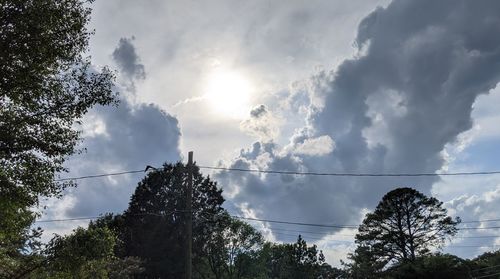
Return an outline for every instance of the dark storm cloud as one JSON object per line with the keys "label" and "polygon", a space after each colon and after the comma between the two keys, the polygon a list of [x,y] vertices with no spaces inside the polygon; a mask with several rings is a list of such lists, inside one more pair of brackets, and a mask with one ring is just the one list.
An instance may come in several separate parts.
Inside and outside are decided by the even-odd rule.
{"label": "dark storm cloud", "polygon": [[146,77],[144,65],[139,63],[140,59],[136,52],[135,48],[132,42],[135,38],[133,37],[131,38],[121,38],[117,47],[112,54],[113,59],[118,65],[122,75],[130,79],[143,79]]}
{"label": "dark storm cloud", "polygon": [[[293,137],[289,146],[284,148],[274,145],[257,144],[245,151],[230,164],[234,167],[258,167],[277,170],[296,171],[321,171],[379,173],[436,172],[443,166],[444,160],[441,153],[447,143],[453,143],[459,134],[472,128],[471,110],[477,95],[487,93],[500,81],[500,1],[421,1],[395,0],[385,8],[379,8],[363,19],[359,26],[356,41],[359,53],[355,58],[346,60],[333,72],[319,74],[310,81],[308,124]],[[322,223],[357,223],[363,208],[373,208],[386,191],[399,186],[412,186],[428,194],[436,178],[361,178],[261,175],[223,172],[217,176],[232,194],[236,206],[252,209],[258,217]],[[310,156],[293,153],[293,144],[328,135],[334,142],[335,148],[333,152]]]}

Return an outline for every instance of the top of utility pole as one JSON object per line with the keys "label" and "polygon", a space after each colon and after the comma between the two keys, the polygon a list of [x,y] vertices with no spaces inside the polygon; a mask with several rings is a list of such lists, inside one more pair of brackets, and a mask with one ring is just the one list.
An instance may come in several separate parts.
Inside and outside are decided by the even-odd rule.
{"label": "top of utility pole", "polygon": [[187,240],[186,247],[186,279],[192,279],[192,198],[193,176],[193,151],[188,151],[188,163],[187,167],[188,171],[187,194],[186,201],[187,199],[186,210],[187,217],[186,220],[186,236]]}

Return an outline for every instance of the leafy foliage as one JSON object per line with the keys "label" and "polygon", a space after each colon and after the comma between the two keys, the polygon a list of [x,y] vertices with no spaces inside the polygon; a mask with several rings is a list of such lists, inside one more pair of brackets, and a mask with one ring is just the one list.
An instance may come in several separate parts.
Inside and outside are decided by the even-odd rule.
{"label": "leafy foliage", "polygon": [[428,197],[411,188],[398,188],[386,194],[378,205],[373,213],[368,213],[359,228],[356,238],[356,243],[360,246],[368,248],[361,253],[372,253],[376,260],[375,266],[384,265],[393,262],[401,262],[414,261],[416,257],[428,254],[430,247],[440,247],[446,238],[455,235],[457,231],[456,225],[460,222],[460,218],[454,221],[447,215],[447,211],[442,206],[442,202],[432,197]]}
{"label": "leafy foliage", "polygon": [[57,277],[58,274],[69,276],[79,274],[90,273],[96,275],[101,275],[104,271],[104,265],[113,257],[113,249],[115,245],[115,238],[111,231],[105,228],[88,229],[78,228],[71,235],[63,237],[57,236],[51,240],[46,251],[47,257],[47,263],[50,267],[50,272],[55,274],[49,277]]}
{"label": "leafy foliage", "polygon": [[36,279],[47,278],[132,278],[133,275],[142,272],[141,263],[139,259],[135,258],[128,258],[120,259],[114,256],[114,247],[116,244],[116,238],[113,232],[107,228],[103,227],[90,227],[87,229],[79,228],[73,231],[73,233],[64,237],[56,235],[50,242],[39,265],[30,271],[31,273],[30,278]]}
{"label": "leafy foliage", "polygon": [[299,235],[296,243],[292,244],[273,244],[267,243],[263,248],[260,257],[262,257],[261,261],[267,266],[266,278],[305,278],[318,278],[322,272],[328,271],[325,268],[325,259],[323,253],[320,251],[318,252],[316,245],[308,246],[305,240]]}
{"label": "leafy foliage", "polygon": [[111,89],[113,77],[110,71],[105,67],[100,73],[91,69],[90,61],[81,55],[87,50],[90,33],[85,27],[90,18],[90,10],[80,0],[42,0],[40,1],[3,1],[1,5],[0,32],[0,132],[1,180],[10,182],[8,186],[22,188],[26,194],[26,201],[30,206],[37,202],[38,195],[51,196],[59,193],[62,185],[53,181],[54,173],[64,171],[62,164],[67,156],[75,152],[75,146],[79,138],[79,132],[73,129],[73,124],[95,105],[109,105],[117,100]]}
{"label": "leafy foliage", "polygon": [[[130,201],[129,207],[124,214],[124,227],[123,234],[124,256],[135,256],[145,260],[144,266],[145,268],[144,277],[178,278],[184,275],[184,263],[186,234],[185,234],[186,196],[187,167],[181,163],[174,164],[165,164],[161,169],[149,173],[138,186]],[[193,180],[192,210],[193,220],[193,260],[195,264],[204,254],[204,247],[208,240],[211,232],[217,221],[213,217],[223,211],[221,206],[224,200],[215,182],[202,175],[197,167],[193,167]]]}
{"label": "leafy foliage", "polygon": [[487,276],[483,278],[500,278],[500,263],[500,250],[493,252],[486,252],[479,256],[473,259],[469,262],[470,268],[470,272],[471,276],[476,277]]}
{"label": "leafy foliage", "polygon": [[432,254],[416,258],[415,261],[403,263],[392,268],[385,272],[385,277],[394,278],[405,278],[409,279],[426,278],[432,279],[447,278],[463,279],[470,278],[470,272],[465,260],[460,259],[459,257],[447,254],[441,254]]}
{"label": "leafy foliage", "polygon": [[28,229],[37,215],[31,209],[38,204],[39,197],[58,196],[63,188],[72,184],[53,182],[56,173],[65,171],[63,164],[66,157],[78,151],[74,148],[81,136],[73,125],[91,108],[96,105],[109,105],[117,100],[111,89],[114,75],[106,68],[99,71],[91,68],[90,61],[82,55],[87,50],[89,37],[92,33],[85,28],[90,18],[90,10],[87,4],[79,0],[51,0],[25,1],[7,0],[0,3],[0,267],[0,274],[16,272],[15,268],[25,256],[26,249],[33,251],[34,238],[40,234],[40,230],[34,231]]}
{"label": "leafy foliage", "polygon": [[355,249],[354,253],[348,255],[348,259],[352,262],[348,263],[343,263],[346,267],[348,272],[349,278],[361,278],[365,279],[378,278],[386,265],[387,261],[383,259],[380,259],[372,249],[372,247],[364,245],[360,245]]}
{"label": "leafy foliage", "polygon": [[263,243],[263,236],[250,225],[240,220],[231,217],[225,211],[217,217],[218,221],[214,227],[215,229],[210,233],[210,237],[205,244],[204,249],[204,253],[206,260],[211,272],[218,278],[251,278],[252,270],[252,264],[253,256]]}

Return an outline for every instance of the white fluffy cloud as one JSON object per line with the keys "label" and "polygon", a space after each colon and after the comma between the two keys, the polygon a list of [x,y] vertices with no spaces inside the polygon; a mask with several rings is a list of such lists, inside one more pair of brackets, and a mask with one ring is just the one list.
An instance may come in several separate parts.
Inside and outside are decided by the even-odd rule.
{"label": "white fluffy cloud", "polygon": [[[451,245],[464,246],[479,246],[477,247],[449,247],[444,250],[462,256],[466,256],[477,255],[489,250],[498,249],[500,244],[500,230],[498,227],[498,221],[489,221],[492,220],[498,220],[498,212],[500,212],[500,184],[493,189],[480,194],[466,194],[446,202],[444,206],[448,208],[450,214],[461,217],[464,222],[460,227],[471,228],[484,228],[469,230],[465,229],[460,231],[458,235],[460,238],[455,239]],[[483,222],[471,222],[469,221],[486,220]],[[496,227],[497,229],[485,229],[489,227]]]}
{"label": "white fluffy cloud", "polygon": [[277,138],[279,134],[279,121],[276,117],[272,115],[267,106],[262,104],[253,108],[250,112],[250,117],[240,123],[240,128],[245,132],[263,142],[271,141]]}
{"label": "white fluffy cloud", "polygon": [[[479,94],[487,94],[500,81],[500,37],[493,35],[500,32],[499,3],[494,1],[475,2],[463,1],[417,1],[395,0],[385,8],[378,8],[359,23],[356,41],[360,54],[343,62],[334,72],[322,72],[310,79],[306,124],[289,140],[293,144],[298,140],[318,149],[326,145],[317,139],[326,136],[336,144],[331,152],[319,152],[317,156],[272,144],[257,143],[226,164],[233,167],[252,167],[256,159],[266,155],[268,169],[291,171],[389,173],[437,172],[445,163],[442,152],[447,144],[455,142],[460,134],[472,127],[471,111],[474,103]],[[412,186],[430,195],[431,186],[439,179],[430,177],[404,178],[361,178],[263,175],[222,172],[216,177],[235,194],[231,200],[237,209],[240,204],[252,209],[259,217],[322,223],[354,223],[359,220],[363,208],[373,208],[385,192],[398,186]]]}

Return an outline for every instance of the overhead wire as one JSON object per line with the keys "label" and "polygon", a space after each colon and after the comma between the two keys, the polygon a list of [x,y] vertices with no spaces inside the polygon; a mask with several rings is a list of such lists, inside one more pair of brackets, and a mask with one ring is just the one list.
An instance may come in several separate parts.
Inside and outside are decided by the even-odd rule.
{"label": "overhead wire", "polygon": [[115,176],[127,174],[142,173],[146,172],[143,170],[129,170],[131,171],[126,171],[111,173],[107,173],[91,175],[81,176],[75,177],[71,177],[55,179],[54,181],[57,182],[67,181],[78,180],[94,178],[106,177],[111,176]]}
{"label": "overhead wire", "polygon": [[358,228],[358,225],[344,225],[326,224],[306,223],[276,220],[261,219],[239,216],[232,216],[235,218],[246,220],[263,222],[272,223],[283,224],[287,224],[305,226],[321,227],[330,228],[349,228],[353,229]]}
{"label": "overhead wire", "polygon": [[343,173],[331,172],[305,172],[289,171],[267,170],[254,169],[234,168],[221,167],[201,166],[197,166],[201,169],[222,170],[231,171],[264,173],[273,174],[296,175],[328,176],[337,176],[360,177],[408,177],[431,176],[454,176],[477,175],[485,175],[500,174],[500,171],[491,171],[471,172],[437,173],[353,173],[347,172]]}
{"label": "overhead wire", "polygon": [[[197,166],[201,169],[222,170],[227,171],[246,172],[272,174],[293,175],[322,176],[335,176],[358,177],[409,177],[432,176],[458,176],[481,175],[487,175],[500,174],[500,171],[466,172],[444,173],[347,173],[325,172],[305,172],[287,171],[232,168],[204,166]],[[349,229],[357,229],[358,225],[319,224],[315,223],[308,223],[277,220],[262,219],[239,216],[232,216],[232,217],[245,220],[280,224],[326,228]],[[98,174],[73,177],[61,178],[53,180],[59,182],[64,181],[88,179],[131,174],[142,173],[146,172],[147,168],[144,170],[132,170],[119,172]],[[59,219],[38,220],[36,223],[42,223],[72,221],[97,219],[101,217],[93,216],[91,217],[83,217]],[[457,230],[473,230],[500,229],[500,226],[494,226],[490,227],[461,227]],[[487,219],[483,220],[479,220],[461,221],[463,223],[499,222],[500,219]],[[457,238],[481,238],[498,237],[496,236],[467,236],[461,237],[457,236]],[[484,246],[475,246],[454,245],[446,247],[468,248],[476,247],[486,247]],[[300,231],[295,232],[310,233],[314,232]],[[317,235],[322,233],[313,233]],[[156,168],[150,167],[154,169],[162,169]],[[272,232],[278,234],[280,232]],[[313,238],[309,236],[308,238]]]}
{"label": "overhead wire", "polygon": [[491,266],[482,268],[475,269],[470,271],[473,272],[474,272],[482,270],[492,269],[498,267],[500,267],[500,265],[493,265],[495,266]]}
{"label": "overhead wire", "polygon": [[[461,176],[484,175],[489,175],[500,174],[500,171],[463,172],[435,173],[353,173],[345,172],[347,173],[335,172],[303,172],[291,171],[269,170],[233,168],[206,166],[197,166],[201,169],[220,170],[229,171],[271,174],[292,175],[317,176],[329,176],[352,177],[411,177],[434,176]],[[147,172],[144,170],[132,170],[119,172],[98,174],[63,178],[53,180],[57,182],[63,181],[78,180],[103,177],[139,173]],[[153,169],[162,169],[160,168],[156,168],[150,167]]]}
{"label": "overhead wire", "polygon": [[484,275],[476,277],[472,277],[476,279],[482,278],[486,278],[495,276],[500,275],[500,271],[499,273],[490,274],[488,275]]}
{"label": "overhead wire", "polygon": [[[293,232],[304,234],[323,235],[329,234],[328,233],[327,231],[322,232],[314,231],[308,231],[298,230],[279,228],[274,228],[273,226],[272,231]],[[471,239],[492,238],[500,238],[500,235],[488,235],[484,236],[453,236],[453,238],[466,239]],[[335,236],[353,237],[357,234],[335,234]]]}
{"label": "overhead wire", "polygon": [[[231,217],[244,220],[254,221],[261,222],[282,224],[291,225],[305,226],[326,228],[349,229],[356,229],[359,227],[356,225],[348,225],[328,224],[308,223],[287,221],[281,220],[276,220],[253,218],[235,215],[231,215]],[[80,217],[60,219],[52,219],[40,220],[34,221],[39,223],[58,222],[79,220],[94,219],[101,218],[98,216],[93,216],[89,217]],[[493,229],[500,229],[500,226],[496,226],[492,227],[464,227],[456,228],[459,230],[470,230]],[[182,210],[177,210],[174,212],[182,212]],[[143,215],[147,215],[150,213],[146,213]]]}
{"label": "overhead wire", "polygon": [[[300,235],[305,239],[321,240],[329,242],[336,242],[353,243],[353,240],[337,239],[327,239],[315,236],[305,235],[304,233],[311,234],[315,232],[305,231],[297,231],[281,229],[274,229],[270,228],[273,234],[281,235],[287,237],[297,237]],[[59,219],[52,219],[38,220],[34,222],[36,223],[64,222],[67,221],[90,220],[99,219],[105,216],[90,216],[88,217],[79,217]],[[322,224],[318,224],[302,223],[283,221],[271,220],[260,219],[254,218],[250,218],[239,216],[232,215],[232,217],[246,220],[257,221],[265,222],[274,221],[281,223],[297,225],[321,225],[323,228]],[[493,248],[500,247],[500,245],[447,245],[446,248]],[[162,214],[147,213],[135,215],[145,215],[166,216]],[[185,212],[181,210],[175,210],[167,213],[170,214],[176,212]],[[287,234],[286,232],[299,232],[299,234]],[[473,237],[455,237],[458,238],[475,238]],[[483,236],[486,237],[500,237],[500,236]],[[273,230],[280,230],[285,232],[277,232]],[[476,238],[482,237],[481,235]]]}

